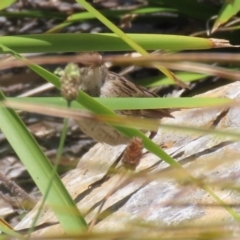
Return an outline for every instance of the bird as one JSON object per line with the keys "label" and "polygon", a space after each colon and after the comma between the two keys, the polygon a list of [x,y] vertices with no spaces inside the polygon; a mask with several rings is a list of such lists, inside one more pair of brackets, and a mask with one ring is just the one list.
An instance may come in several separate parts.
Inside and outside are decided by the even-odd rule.
{"label": "bird", "polygon": [[[130,81],[126,78],[114,72],[109,71],[105,64],[101,62],[100,64],[96,65],[79,65],[79,70],[80,74],[79,81],[79,90],[83,91],[92,97],[109,98],[120,97],[124,98],[129,97],[147,98],[152,97],[160,97],[156,94],[151,92],[145,88],[134,83]],[[104,123],[93,120],[87,120],[83,119],[77,121],[77,123],[82,132],[99,142],[106,143],[110,145],[114,146],[122,144],[129,144],[130,139],[118,131],[114,128]],[[124,115],[146,118],[155,118],[160,119],[164,117],[173,118],[173,117],[168,109],[142,109],[138,110],[120,110],[116,111],[117,114]],[[95,52],[89,53],[81,53],[81,56],[87,55],[88,56],[96,56],[101,58],[101,55]]]}

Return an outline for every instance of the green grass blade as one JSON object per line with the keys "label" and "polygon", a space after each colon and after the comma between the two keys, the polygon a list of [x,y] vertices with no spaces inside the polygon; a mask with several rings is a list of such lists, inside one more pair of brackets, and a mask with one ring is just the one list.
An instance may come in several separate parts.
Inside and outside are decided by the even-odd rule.
{"label": "green grass blade", "polygon": [[[31,135],[21,120],[13,110],[0,107],[0,126],[2,131],[13,148],[16,153],[19,157],[25,166],[32,178],[39,188],[43,195],[45,194],[49,179],[52,173],[52,167],[49,161],[45,156],[39,147],[35,140]],[[52,188],[47,199],[47,203],[54,212],[67,233],[78,232],[84,229],[86,225],[80,215],[73,201],[67,192],[59,177],[55,174],[53,182]],[[2,101],[5,99],[2,93],[0,91],[0,100]],[[64,207],[65,211],[62,211],[61,207]],[[76,214],[70,214],[74,212]]]}
{"label": "green grass blade", "polygon": [[206,3],[205,5],[204,3],[194,0],[180,0],[182,1],[176,0],[148,0],[149,3],[152,4],[165,7],[171,7],[177,9],[179,12],[198,19],[205,21],[211,17],[217,14],[218,8],[217,8]]}
{"label": "green grass blade", "polygon": [[[228,105],[234,102],[233,100],[225,98],[195,98],[188,97],[184,98],[94,98],[94,100],[103,105],[111,110],[124,110],[145,109],[149,109],[170,108],[191,108],[208,107],[212,107],[224,105]],[[16,101],[22,103],[30,103],[55,107],[64,107],[65,105],[64,99],[59,97],[51,97],[47,98],[35,97],[31,97],[27,98],[7,98],[7,99]],[[86,109],[81,103],[73,102],[71,106],[76,109],[83,110],[81,109]]]}
{"label": "green grass blade", "polygon": [[55,164],[54,164],[51,176],[49,179],[49,182],[47,187],[46,192],[42,199],[37,213],[28,231],[28,236],[30,236],[34,229],[35,224],[36,225],[39,218],[47,200],[49,193],[51,190],[52,186],[55,176],[57,173],[58,166],[59,166],[62,153],[66,136],[67,135],[67,131],[68,119],[65,118],[61,134],[60,141],[57,153],[56,158]]}
{"label": "green grass blade", "polygon": [[0,10],[2,10],[8,7],[17,1],[15,0],[1,0],[0,3]]}
{"label": "green grass blade", "polygon": [[[147,130],[156,131],[160,128],[164,128],[176,132],[176,131],[181,132],[184,134],[202,135],[200,136],[209,135],[213,135],[226,138],[232,141],[240,141],[240,133],[235,131],[227,130],[219,130],[214,128],[204,127],[196,127],[192,125],[185,124],[165,124],[158,120],[160,119],[141,118],[129,116],[113,115],[102,115],[93,115],[84,111],[82,112],[77,108],[71,109],[61,106],[54,106],[47,104],[43,104],[32,102],[21,101],[17,101],[13,99],[9,99],[4,103],[8,106],[26,111],[32,112],[40,114],[45,114],[50,116],[65,117],[72,118],[78,121],[85,118],[90,119],[92,118],[97,121],[102,121],[107,123],[111,125],[125,127],[130,128],[133,126],[138,129],[142,129]],[[211,111],[211,109],[208,110]]]}
{"label": "green grass blade", "polygon": [[98,11],[94,8],[88,3],[84,0],[77,0],[77,2],[83,6],[87,11],[91,13],[106,26],[119,37],[125,42],[134,50],[142,54],[143,55],[148,55],[148,54],[145,49],[144,49],[127,35],[120,29],[117,27],[110,21]]}
{"label": "green grass blade", "polygon": [[240,0],[233,0],[229,1],[225,1],[225,3],[221,9],[215,22],[214,23],[211,33],[215,32],[219,27],[220,26],[225,23],[231,18],[237,14],[240,10]]}
{"label": "green grass blade", "polygon": [[[125,34],[122,30],[117,27],[110,21],[88,3],[84,0],[77,0],[83,7],[93,14],[97,18],[106,26],[119,37],[126,43],[134,50],[144,56],[148,56],[149,54],[144,48],[135,42],[132,38]],[[184,88],[188,88],[188,86],[179,79],[177,79],[175,75],[169,70],[163,66],[159,64],[154,64],[155,67],[159,69],[162,73],[172,80],[172,81],[177,83]]]}
{"label": "green grass blade", "polygon": [[[176,9],[172,8],[156,7],[144,7],[140,8],[131,10],[106,10],[100,11],[98,12],[107,17],[117,18],[121,18],[123,15],[128,14],[146,14],[164,12],[176,12]],[[80,21],[85,20],[94,19],[97,17],[91,12],[85,12],[81,13],[77,13],[70,16],[67,20],[70,21]]]}
{"label": "green grass blade", "polygon": [[[18,156],[21,160],[36,184],[43,195],[46,193],[48,182],[52,174],[52,167],[49,161],[43,153],[39,147],[37,143],[16,113],[12,110],[4,107],[0,107],[0,126],[4,134]],[[47,203],[53,211],[66,232],[69,234],[78,233],[86,228],[86,224],[74,202],[68,193],[66,189],[56,173],[53,182],[52,187],[47,199]],[[0,100],[4,102],[5,98],[4,95],[0,92]],[[12,51],[4,46],[0,47],[7,52],[11,52]],[[19,58],[19,54],[13,53],[13,55]],[[41,68],[37,70],[41,71]]]}
{"label": "green grass blade", "polygon": [[[138,9],[130,10],[105,10],[99,11],[101,14],[109,18],[115,19],[119,19],[126,14],[138,14],[138,15],[155,13],[164,12],[176,12],[176,9],[171,8],[157,7],[143,7]],[[95,15],[89,12],[81,12],[83,13],[78,13],[74,14],[69,17],[68,17],[66,21],[54,27],[46,32],[47,33],[55,33],[68,26],[76,22],[80,22],[88,20],[96,19]]]}
{"label": "green grass blade", "polygon": [[14,231],[12,227],[4,220],[1,217],[0,220],[0,230],[3,234],[4,233],[8,235],[7,237],[9,238],[4,237],[2,238],[0,236],[0,239],[10,239],[9,237],[12,236],[10,237],[15,237],[17,239],[25,239],[24,236],[23,236],[20,234]]}
{"label": "green grass blade", "polygon": [[[70,34],[42,34],[36,35],[14,36],[4,36],[0,38],[0,44],[1,44],[19,53],[45,52],[43,53],[52,52],[71,52],[94,51],[132,51],[131,47],[123,41],[115,34]],[[155,50],[159,49],[168,50],[180,50],[209,49],[214,48],[214,44],[210,39],[204,38],[184,36],[172,35],[150,34],[128,34],[126,35],[146,50]],[[0,49],[0,53],[6,52]]]}
{"label": "green grass blade", "polygon": [[[137,80],[137,84],[150,88],[151,87],[155,87],[165,85],[173,84],[173,82],[169,79],[166,77],[151,77],[153,78],[149,78]],[[207,77],[210,75],[199,73],[181,72],[177,72],[179,73],[175,73],[175,75],[185,82],[191,82],[196,81]]]}

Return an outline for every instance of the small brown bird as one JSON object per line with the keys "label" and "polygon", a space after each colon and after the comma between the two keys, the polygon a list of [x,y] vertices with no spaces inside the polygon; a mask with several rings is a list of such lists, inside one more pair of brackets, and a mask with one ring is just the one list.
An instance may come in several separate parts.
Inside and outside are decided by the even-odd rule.
{"label": "small brown bird", "polygon": [[[149,91],[145,87],[139,86],[128,80],[126,78],[108,70],[105,64],[102,64],[98,66],[88,66],[80,67],[80,85],[79,89],[83,91],[89,95],[93,97],[157,97],[159,96]],[[97,141],[106,143],[110,145],[114,145],[125,144],[129,142],[129,138],[126,137],[110,126],[106,124],[94,121],[84,120],[80,120],[78,124],[80,128],[86,135],[90,136]],[[164,117],[173,117],[170,113],[168,109],[145,109],[143,110],[125,110],[117,111],[118,114],[126,115],[143,117],[148,118],[156,118],[160,119]],[[93,54],[99,54],[97,53],[90,53]]]}

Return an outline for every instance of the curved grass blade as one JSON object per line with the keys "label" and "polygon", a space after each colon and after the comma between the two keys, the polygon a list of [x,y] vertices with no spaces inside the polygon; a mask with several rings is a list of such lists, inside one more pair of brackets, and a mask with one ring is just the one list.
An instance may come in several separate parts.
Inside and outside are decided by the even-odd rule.
{"label": "curved grass blade", "polygon": [[182,1],[176,0],[148,0],[149,3],[152,4],[159,6],[159,5],[165,7],[172,7],[178,10],[178,12],[182,13],[195,18],[205,21],[211,17],[217,14],[218,8],[214,7],[209,4],[197,1],[189,0],[180,0]]}
{"label": "curved grass blade", "polygon": [[14,237],[18,239],[25,239],[23,238],[25,237],[20,234],[14,231],[13,229],[4,219],[0,218],[0,228],[1,232],[2,232],[8,235],[9,238],[9,236]]}
{"label": "curved grass blade", "polygon": [[211,33],[214,33],[219,27],[220,26],[225,23],[231,18],[237,14],[240,10],[240,0],[226,0],[218,15],[218,16],[214,23]]}
{"label": "curved grass blade", "polygon": [[0,10],[2,10],[8,7],[17,1],[15,0],[1,0],[0,3]]}
{"label": "curved grass blade", "polygon": [[[154,7],[144,7],[142,8],[135,9],[133,10],[105,10],[99,11],[101,14],[109,18],[120,18],[125,14],[147,14],[159,12],[176,12],[176,10],[172,8]],[[80,13],[72,14],[72,15],[68,17],[66,21],[52,28],[45,33],[54,33],[58,32],[62,29],[76,22],[86,21],[87,20],[96,19],[95,15],[90,12],[84,12]]]}
{"label": "curved grass blade", "polygon": [[[23,163],[36,184],[39,188],[43,195],[45,194],[49,179],[52,173],[52,167],[49,161],[45,156],[39,147],[35,140],[31,135],[21,120],[13,110],[0,107],[0,116],[1,114],[0,123],[1,129],[4,134],[16,153],[19,157]],[[67,233],[76,233],[82,230],[86,227],[85,223],[80,214],[73,201],[67,192],[61,181],[55,173],[55,177],[53,181],[52,188],[47,198],[47,202],[50,207],[54,212],[60,222]],[[0,93],[0,100],[4,101],[5,99],[2,93]],[[61,211],[63,206],[65,211]]]}
{"label": "curved grass blade", "polygon": [[[81,4],[84,8],[90,12],[104,24],[113,32],[117,35],[133,49],[138,52],[144,56],[146,56],[150,55],[148,52],[134,41],[120,29],[117,27],[110,21],[88,3],[84,0],[77,0],[77,2]],[[154,64],[155,67],[159,69],[162,73],[175,82],[175,83],[183,88],[189,88],[188,85],[175,76],[174,73],[169,70],[163,66],[159,64]]]}
{"label": "curved grass blade", "polygon": [[[12,109],[8,109],[4,107],[0,107],[0,126],[2,131],[13,148],[16,153],[19,157],[25,166],[34,181],[44,196],[48,185],[48,181],[52,174],[52,167],[49,161],[39,147],[36,141],[32,136],[22,121],[18,116]],[[51,190],[49,193],[47,200],[47,203],[53,211],[66,232],[69,234],[78,233],[86,229],[86,224],[74,202],[67,191],[57,174],[55,174]],[[5,98],[4,95],[0,91],[0,100],[4,102]],[[12,51],[3,46],[0,47],[5,51],[10,52]],[[12,52],[13,56],[19,57],[17,54]]]}
{"label": "curved grass blade", "polygon": [[[165,85],[173,84],[173,82],[169,79],[166,77],[152,77],[154,78],[149,78],[137,80],[137,82],[138,84],[148,88],[160,86]],[[177,76],[185,82],[191,82],[200,80],[209,76],[210,75],[199,73],[181,72],[175,73],[176,77]]]}

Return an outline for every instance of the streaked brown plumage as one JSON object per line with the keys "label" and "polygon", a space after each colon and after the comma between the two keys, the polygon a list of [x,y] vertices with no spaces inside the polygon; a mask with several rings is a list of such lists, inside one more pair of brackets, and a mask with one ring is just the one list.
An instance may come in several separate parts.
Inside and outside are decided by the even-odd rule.
{"label": "streaked brown plumage", "polygon": [[[103,64],[99,66],[90,66],[80,67],[80,89],[91,96],[96,97],[157,97],[159,96],[149,91],[145,88],[137,85],[116,73],[108,71],[107,67]],[[115,145],[124,144],[129,142],[128,138],[124,136],[116,130],[106,124],[93,121],[92,122],[83,120],[85,121],[78,122],[80,129],[86,134],[90,136],[96,140],[100,142],[104,142],[111,145]],[[136,116],[150,118],[154,118],[173,117],[170,113],[168,109],[150,109],[146,110],[125,110],[117,111],[118,114]]]}

